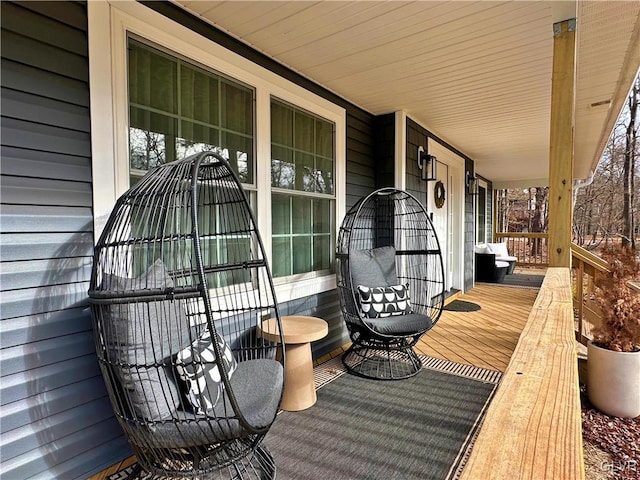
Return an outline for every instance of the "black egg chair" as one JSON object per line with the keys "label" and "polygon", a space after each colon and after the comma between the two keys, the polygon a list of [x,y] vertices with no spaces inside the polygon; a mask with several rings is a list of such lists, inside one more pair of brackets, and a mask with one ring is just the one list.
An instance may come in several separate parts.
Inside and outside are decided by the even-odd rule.
{"label": "black egg chair", "polygon": [[440,318],[444,301],[444,274],[442,256],[437,236],[430,219],[422,204],[411,193],[393,188],[383,188],[372,193],[355,204],[345,216],[338,234],[336,256],[337,284],[342,312],[352,343],[341,359],[349,372],[363,377],[386,380],[403,379],[417,374],[423,366],[413,348],[422,335],[432,328]]}
{"label": "black egg chair", "polygon": [[163,477],[234,478],[275,478],[274,460],[261,442],[275,420],[283,390],[283,365],[275,359],[277,344],[264,340],[255,328],[265,317],[280,320],[271,274],[254,218],[241,184],[225,159],[215,153],[205,152],[155,168],[119,198],[96,245],[89,293],[99,363],[115,414],[129,441],[143,471]]}

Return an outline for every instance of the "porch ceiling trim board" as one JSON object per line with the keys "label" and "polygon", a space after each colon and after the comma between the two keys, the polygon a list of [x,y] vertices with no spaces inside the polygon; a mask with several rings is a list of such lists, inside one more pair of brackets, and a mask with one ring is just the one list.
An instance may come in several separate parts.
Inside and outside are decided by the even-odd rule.
{"label": "porch ceiling trim board", "polygon": [[[403,111],[425,128],[476,162],[476,172],[492,182],[545,183],[549,175],[549,126],[551,106],[551,79],[553,55],[553,23],[578,16],[575,142],[576,157],[575,178],[587,178],[597,162],[640,63],[640,2],[514,1],[396,2],[314,2],[204,1],[174,0],[176,4],[300,74],[375,115]],[[601,106],[590,106],[605,100]]]}

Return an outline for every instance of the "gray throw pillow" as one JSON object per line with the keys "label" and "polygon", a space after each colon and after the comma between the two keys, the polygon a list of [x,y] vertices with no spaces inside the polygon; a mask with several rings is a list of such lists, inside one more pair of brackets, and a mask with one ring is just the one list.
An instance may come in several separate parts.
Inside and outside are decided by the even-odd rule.
{"label": "gray throw pillow", "polygon": [[[134,415],[150,420],[158,420],[171,417],[180,403],[181,397],[172,366],[172,359],[179,350],[190,343],[189,324],[183,306],[180,301],[163,300],[159,301],[111,304],[104,319],[104,335],[111,362],[124,364],[118,372],[119,379],[128,396]],[[158,259],[145,273],[135,278],[125,278],[106,274],[103,284],[108,285],[109,289],[122,292],[150,289],[172,288],[174,284],[163,263]]]}
{"label": "gray throw pillow", "polygon": [[356,288],[359,285],[370,287],[389,286],[399,284],[396,272],[395,255],[395,248],[392,246],[385,246],[372,249],[362,250],[355,250],[350,253],[350,266],[352,281],[352,288]]}

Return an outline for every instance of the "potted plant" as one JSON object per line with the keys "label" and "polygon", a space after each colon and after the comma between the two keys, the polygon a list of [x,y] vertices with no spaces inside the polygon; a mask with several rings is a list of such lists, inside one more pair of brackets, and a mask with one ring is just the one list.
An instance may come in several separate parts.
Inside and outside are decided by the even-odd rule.
{"label": "potted plant", "polygon": [[631,288],[629,281],[638,280],[640,273],[640,258],[635,251],[630,248],[610,244],[602,254],[609,264],[609,273],[598,276],[595,282],[594,300],[602,312],[601,324],[593,331],[593,339],[588,345],[588,362],[587,390],[590,400],[596,408],[609,415],[626,418],[634,418],[640,415],[640,293]]}

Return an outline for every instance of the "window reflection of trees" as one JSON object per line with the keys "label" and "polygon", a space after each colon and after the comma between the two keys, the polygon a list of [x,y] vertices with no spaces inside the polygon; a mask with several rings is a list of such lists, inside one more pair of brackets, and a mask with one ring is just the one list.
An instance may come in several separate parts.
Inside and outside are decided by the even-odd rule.
{"label": "window reflection of trees", "polygon": [[166,163],[166,145],[165,134],[157,132],[152,132],[133,127],[129,128],[130,161],[132,168],[140,170],[148,170],[162,164]]}
{"label": "window reflection of trees", "polygon": [[333,182],[332,173],[307,166],[301,166],[297,168],[294,163],[276,159],[273,159],[271,165],[271,183],[273,187],[295,190],[296,180],[296,173],[301,171],[302,187],[300,190],[307,192],[333,194]]}
{"label": "window reflection of trees", "polygon": [[[232,168],[238,175],[241,182],[250,182],[249,167],[249,156],[247,152],[237,151],[232,159],[229,149],[209,143],[194,141],[183,138],[172,138],[165,133],[148,131],[140,128],[130,127],[129,131],[130,159],[132,169],[138,171],[141,175],[145,172],[162,164],[179,159],[205,151],[212,151],[220,155],[229,161]],[[168,148],[168,144],[175,144],[175,149]]]}

